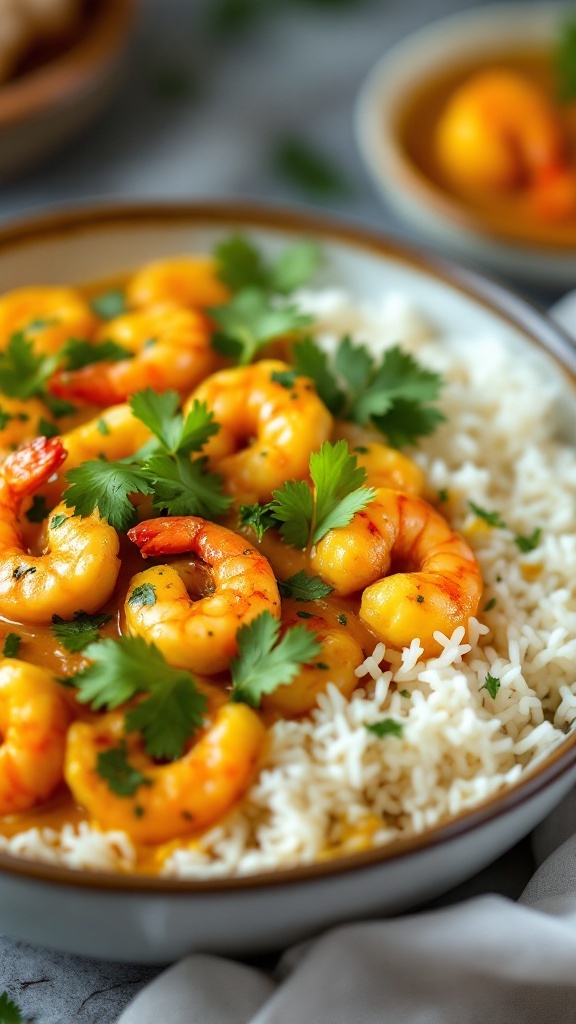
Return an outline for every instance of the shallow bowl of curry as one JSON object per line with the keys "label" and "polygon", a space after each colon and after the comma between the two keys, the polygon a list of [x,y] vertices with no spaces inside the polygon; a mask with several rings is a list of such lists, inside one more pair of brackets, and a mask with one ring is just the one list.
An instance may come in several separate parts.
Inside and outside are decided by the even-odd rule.
{"label": "shallow bowl of curry", "polygon": [[[576,741],[573,732],[554,745],[529,770],[442,824],[376,848],[348,851],[287,868],[199,878],[160,877],[145,857],[136,870],[90,870],[0,853],[1,929],[21,939],[90,956],[163,963],[194,949],[239,954],[281,947],[347,919],[408,909],[452,887],[481,868],[523,836],[567,793],[576,776]],[[102,208],[65,213],[5,227],[0,234],[0,272],[6,292],[35,282],[52,285],[118,281],[142,263],[181,254],[211,252],[223,238],[242,233],[273,257],[298,238],[315,238],[325,254],[320,284],[349,289],[361,302],[375,303],[386,288],[415,302],[440,336],[459,330],[463,322],[474,327],[471,340],[460,337],[461,346],[494,332],[502,335],[520,358],[536,361],[542,379],[558,390],[559,427],[570,445],[576,437],[573,408],[576,361],[571,344],[547,318],[500,287],[461,270],[355,228],[294,213],[220,205],[190,205]],[[72,813],[58,801],[37,815],[31,811],[25,827],[59,827]],[[47,635],[37,630],[38,662]],[[8,822],[3,835],[15,830]]]}
{"label": "shallow bowl of curry", "polygon": [[[476,77],[504,70],[531,84],[544,96],[561,131],[571,173],[576,165],[576,125],[574,102],[560,100],[562,84],[558,70],[559,61],[558,48],[563,31],[569,33],[570,6],[564,3],[499,3],[451,15],[415,32],[387,51],[369,74],[361,90],[356,109],[356,129],[359,146],[375,186],[394,210],[425,238],[445,252],[519,279],[554,287],[571,286],[576,270],[576,217],[573,213],[542,217],[527,205],[523,166],[514,187],[481,191],[459,186],[439,157],[439,125],[457,94]],[[495,139],[520,152],[539,147],[539,141],[529,138],[535,115],[517,108],[517,123],[513,121],[514,101],[504,95],[490,115],[485,141],[478,135],[478,160]],[[458,129],[464,134],[471,131],[469,122]],[[458,137],[455,133],[452,148],[457,150]]]}

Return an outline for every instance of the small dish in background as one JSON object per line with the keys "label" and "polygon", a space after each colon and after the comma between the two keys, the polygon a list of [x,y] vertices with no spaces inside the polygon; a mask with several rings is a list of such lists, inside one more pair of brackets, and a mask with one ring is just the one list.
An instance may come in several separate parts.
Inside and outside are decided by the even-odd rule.
{"label": "small dish in background", "polygon": [[63,37],[63,43],[47,43],[23,58],[17,74],[0,85],[0,180],[4,180],[32,166],[65,143],[84,128],[100,113],[112,96],[117,85],[123,57],[132,23],[133,0],[85,0],[83,13],[71,34]]}
{"label": "small dish in background", "polygon": [[501,3],[452,15],[410,35],[384,55],[366,79],[357,103],[356,126],[360,149],[375,184],[390,205],[415,229],[443,251],[522,280],[555,287],[572,286],[576,278],[576,217],[571,238],[564,222],[542,231],[542,238],[527,222],[513,221],[513,210],[502,205],[499,217],[469,202],[448,185],[434,165],[433,144],[434,131],[450,93],[475,72],[488,67],[520,65],[552,51],[561,26],[571,11],[564,3]]}

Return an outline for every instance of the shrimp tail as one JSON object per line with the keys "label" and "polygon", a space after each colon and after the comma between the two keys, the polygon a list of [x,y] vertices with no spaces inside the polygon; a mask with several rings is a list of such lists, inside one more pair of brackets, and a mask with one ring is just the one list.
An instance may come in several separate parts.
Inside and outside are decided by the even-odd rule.
{"label": "shrimp tail", "polygon": [[7,457],[2,468],[4,478],[11,491],[16,497],[21,498],[30,495],[43,484],[58,470],[66,458],[67,452],[63,445],[60,437],[48,438],[41,436],[23,446]]}
{"label": "shrimp tail", "polygon": [[157,555],[185,553],[191,550],[194,540],[205,525],[204,520],[192,516],[180,517],[164,517],[143,521],[128,531],[128,538],[138,546],[143,557],[148,557]]}
{"label": "shrimp tail", "polygon": [[114,385],[110,372],[111,367],[116,364],[101,362],[73,371],[59,371],[50,378],[49,389],[53,396],[66,400],[83,401],[92,404],[103,406],[114,404],[124,401],[126,396],[123,390],[119,391]]}

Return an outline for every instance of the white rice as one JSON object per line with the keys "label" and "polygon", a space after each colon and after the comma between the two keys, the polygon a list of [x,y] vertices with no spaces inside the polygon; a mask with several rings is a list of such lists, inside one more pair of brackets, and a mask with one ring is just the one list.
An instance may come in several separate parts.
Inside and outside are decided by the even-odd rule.
{"label": "white rice", "polygon": [[[475,344],[455,344],[435,336],[418,310],[400,296],[390,296],[376,310],[359,308],[342,292],[301,293],[300,302],[319,318],[321,343],[329,352],[345,330],[376,350],[398,342],[448,379],[441,404],[448,421],[412,455],[424,469],[431,493],[447,488],[446,515],[474,548],[486,585],[481,609],[494,598],[496,604],[447,637],[437,634],[443,653],[425,661],[417,638],[401,653],[386,650],[381,643],[357,670],[360,687],[348,702],[331,684],[308,719],[276,722],[270,730],[259,775],[237,810],[200,838],[170,850],[162,869],[166,876],[195,879],[273,870],[387,843],[425,831],[473,807],[511,783],[562,740],[576,718],[576,451],[556,439],[557,411],[561,404],[557,383],[498,337],[484,337]],[[0,842],[0,851],[77,868],[130,871],[137,855],[124,833],[106,833],[86,823],[60,831],[33,829]],[[498,511],[508,528],[489,528],[477,521],[467,502]],[[402,736],[377,737],[364,726],[389,716],[404,726]],[[515,534],[530,535],[539,526],[543,528],[537,550],[522,555],[514,541]],[[487,672],[501,681],[494,700],[484,686]]]}

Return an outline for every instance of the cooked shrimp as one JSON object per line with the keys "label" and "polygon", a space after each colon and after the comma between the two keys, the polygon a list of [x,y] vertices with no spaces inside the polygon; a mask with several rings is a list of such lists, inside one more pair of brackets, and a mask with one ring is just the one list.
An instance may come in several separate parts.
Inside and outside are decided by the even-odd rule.
{"label": "cooked shrimp", "polygon": [[526,188],[540,212],[552,218],[565,216],[576,210],[576,172],[567,164],[566,143],[559,120],[552,105],[536,85],[517,72],[496,68],[477,73],[454,92],[438,124],[437,135],[437,152],[441,165],[457,184],[467,189],[509,190]]}
{"label": "cooked shrimp", "polygon": [[211,337],[208,322],[202,313],[168,305],[157,305],[148,309],[124,315],[108,323],[100,332],[100,339],[114,341],[132,353],[132,357],[113,362],[99,362],[77,370],[57,372],[51,379],[50,388],[53,394],[66,399],[79,399],[101,406],[121,402],[137,391],[149,387],[159,392],[174,388],[184,395],[222,364],[222,360],[211,346]]}
{"label": "cooked shrimp", "polygon": [[278,360],[263,360],[251,366],[222,370],[209,378],[190,396],[189,405],[196,399],[206,403],[213,412],[221,430],[205,444],[204,451],[213,466],[224,478],[226,490],[239,501],[248,503],[270,500],[273,491],[289,479],[303,479],[308,477],[310,454],[321,446],[329,437],[332,425],[332,417],[318,396],[311,379],[299,375],[289,389],[272,378],[274,374],[289,372],[290,366]]}
{"label": "cooked shrimp", "polygon": [[47,287],[30,287],[10,291],[0,298],[0,350],[4,350],[13,334],[23,331],[34,344],[36,351],[43,354],[56,354],[68,339],[88,339],[92,337],[97,325],[97,320],[80,294],[71,288]]}
{"label": "cooked shrimp", "polygon": [[39,400],[35,398],[24,400],[1,395],[0,400],[0,453],[7,454],[21,444],[36,437],[41,431],[41,419],[50,420],[51,416],[46,406]]}
{"label": "cooked shrimp", "polygon": [[[479,566],[470,548],[439,513],[420,497],[386,489],[379,489],[375,500],[361,512],[356,514],[348,526],[332,530],[321,539],[312,555],[311,563],[314,570],[342,596],[363,590],[359,617],[389,646],[399,650],[418,637],[427,657],[438,653],[439,647],[433,635],[437,630],[449,635],[458,625],[466,625],[469,617],[476,614],[483,587]],[[391,567],[403,570],[387,575]]]}
{"label": "cooked shrimp", "polygon": [[23,498],[29,496],[59,468],[66,455],[60,439],[39,437],[8,457],[0,469],[0,614],[13,621],[32,623],[47,623],[56,614],[70,619],[79,609],[91,613],[99,609],[112,594],[121,564],[117,557],[119,546],[117,532],[95,513],[85,518],[75,517],[65,506],[58,506],[49,517],[44,552],[38,556],[30,554],[24,544],[18,517]]}
{"label": "cooked shrimp", "polygon": [[[147,756],[139,733],[124,734],[124,715],[120,712],[112,712],[91,723],[77,722],[69,729],[66,753],[65,777],[74,797],[103,828],[124,830],[137,842],[147,844],[158,843],[205,828],[231,809],[249,785],[263,743],[264,728],[257,714],[245,705],[228,703],[217,710],[205,731],[191,745],[181,758],[167,764],[157,764]],[[146,780],[132,796],[117,796],[97,771],[97,756],[125,742],[127,760]]]}
{"label": "cooked shrimp", "polygon": [[[172,517],[146,521],[131,529],[127,535],[139,546],[143,557],[192,552],[208,566],[212,573],[213,591],[195,601],[190,598],[184,582],[176,569],[168,565],[155,566],[138,574],[131,580],[125,604],[126,624],[130,634],[139,635],[158,646],[171,665],[210,675],[226,670],[237,651],[236,632],[266,609],[278,619],[280,612],[280,599],[274,574],[267,560],[242,537],[225,528],[196,517]],[[154,600],[147,603],[138,598],[144,586]]]}
{"label": "cooked shrimp", "polygon": [[41,668],[15,659],[3,659],[0,663],[0,816],[24,811],[47,798],[63,779],[63,773],[66,732],[70,718],[69,708],[61,689],[48,672]]}
{"label": "cooked shrimp", "polygon": [[[304,625],[317,635],[322,645],[322,650],[315,663],[303,666],[296,678],[290,683],[278,687],[271,693],[262,698],[262,709],[278,711],[283,717],[292,717],[306,714],[316,705],[318,696],[325,691],[328,683],[334,684],[345,697],[349,698],[359,683],[354,671],[363,660],[364,655],[361,646],[350,634],[345,627],[329,624],[322,616],[309,613],[311,617],[306,619]],[[294,611],[282,616],[283,625],[304,624]]]}
{"label": "cooked shrimp", "polygon": [[167,302],[189,307],[194,309],[221,305],[229,300],[230,294],[228,290],[217,277],[217,262],[208,256],[188,256],[186,257],[174,257],[151,262],[135,273],[128,283],[126,295],[129,306],[139,308]]}
{"label": "cooked shrimp", "polygon": [[383,487],[421,495],[425,485],[424,473],[417,464],[396,449],[390,447],[375,439],[374,432],[365,430],[353,423],[338,420],[334,425],[332,440],[344,439],[348,442],[351,453],[356,456],[358,466],[364,468],[367,475],[366,486]]}

